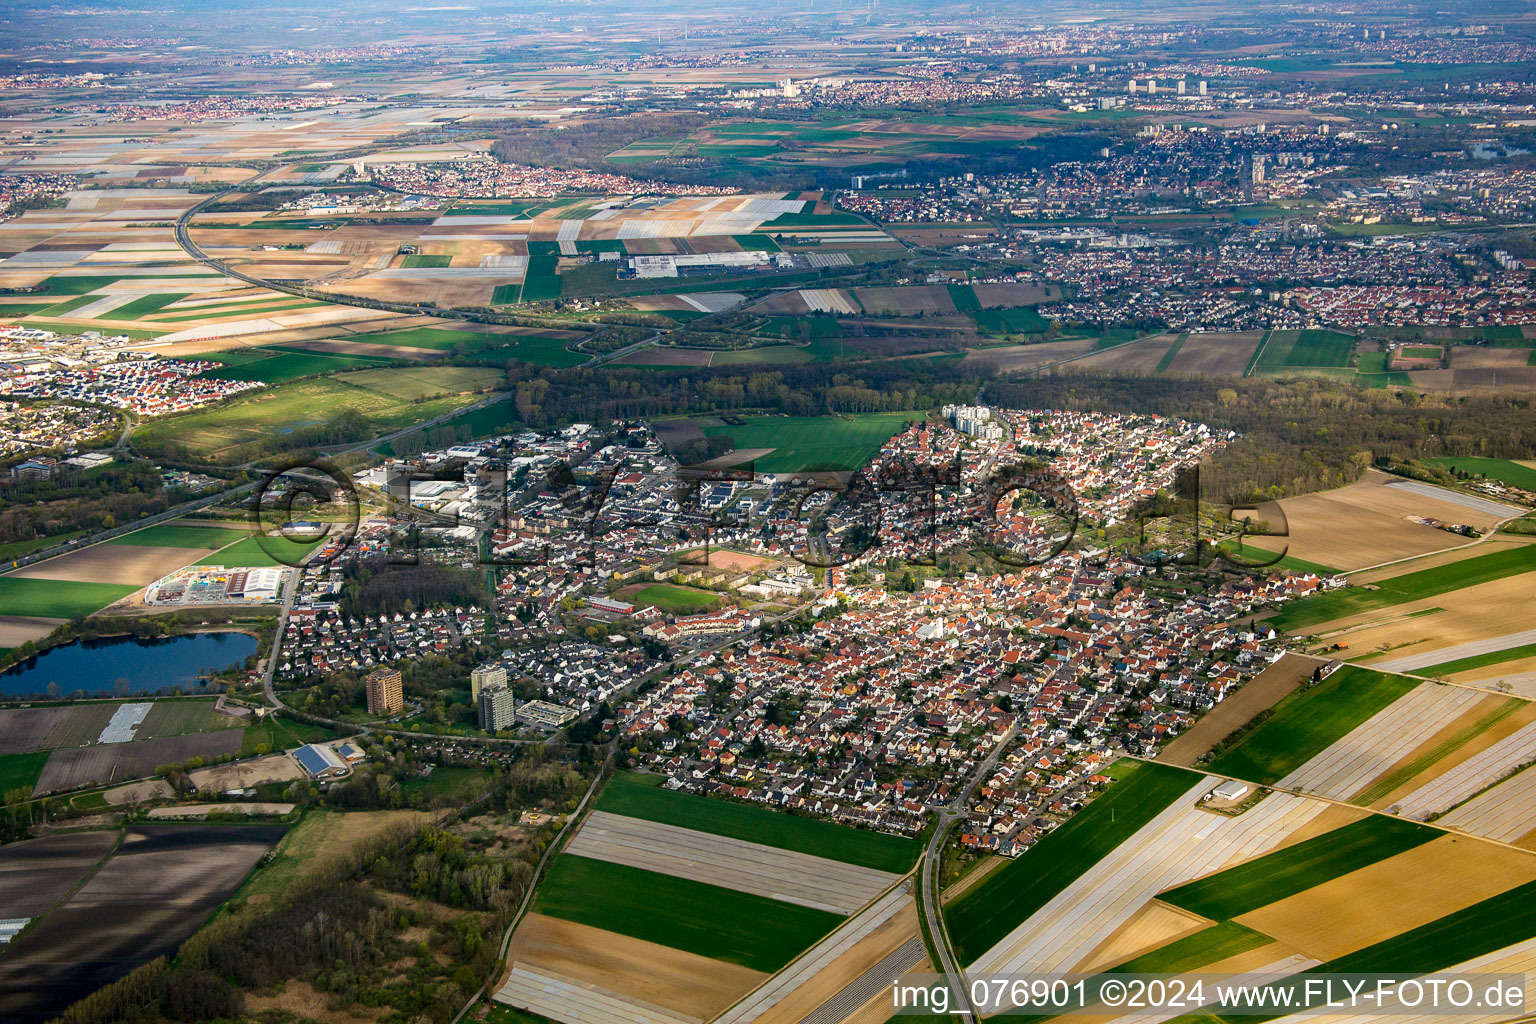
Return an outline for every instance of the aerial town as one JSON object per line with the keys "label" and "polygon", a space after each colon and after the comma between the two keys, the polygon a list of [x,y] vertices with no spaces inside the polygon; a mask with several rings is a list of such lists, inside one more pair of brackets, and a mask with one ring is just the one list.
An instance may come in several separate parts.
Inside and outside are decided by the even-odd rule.
{"label": "aerial town", "polygon": [[1516,6],[1313,2],[1183,7],[910,3],[332,3],[167,0],[76,6],[17,0],[0,13],[0,873],[0,1021],[18,1024],[895,1024],[1089,1015],[1101,1021],[1522,1022],[1536,995],[1536,27]]}

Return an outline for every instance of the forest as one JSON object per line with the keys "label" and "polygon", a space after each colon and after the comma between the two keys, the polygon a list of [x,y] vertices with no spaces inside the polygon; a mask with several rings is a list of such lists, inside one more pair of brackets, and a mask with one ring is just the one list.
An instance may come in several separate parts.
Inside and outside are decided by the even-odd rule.
{"label": "forest", "polygon": [[987,400],[1005,407],[1152,413],[1191,420],[1238,432],[1239,438],[1213,457],[1201,474],[1202,491],[1213,500],[1231,503],[1259,501],[1338,487],[1357,479],[1370,466],[1390,460],[1458,456],[1529,458],[1536,450],[1536,420],[1531,399],[1510,396],[1449,397],[1385,390],[1366,390],[1321,379],[1213,381],[1077,376],[989,384]]}
{"label": "forest", "polygon": [[[531,835],[523,842],[487,844],[473,819],[461,825],[453,815],[438,824],[394,829],[310,869],[277,897],[263,903],[236,898],[205,927],[182,944],[173,960],[159,959],[75,1003],[59,1019],[64,1024],[225,1020],[270,1023],[296,1019],[279,1010],[254,1010],[247,997],[281,993],[286,986],[302,982],[328,1005],[364,1018],[446,1024],[481,986],[500,972],[496,945],[532,880],[547,834]],[[486,810],[512,815],[531,806],[568,806],[586,787],[588,780],[568,766],[535,753],[500,774]]]}

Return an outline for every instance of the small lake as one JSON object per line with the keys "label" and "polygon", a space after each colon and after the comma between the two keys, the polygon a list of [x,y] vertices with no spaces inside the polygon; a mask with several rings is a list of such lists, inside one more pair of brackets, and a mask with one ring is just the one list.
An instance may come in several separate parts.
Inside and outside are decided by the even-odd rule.
{"label": "small lake", "polygon": [[8,698],[49,695],[49,683],[56,683],[59,695],[68,696],[80,690],[91,696],[133,695],[167,693],[179,685],[185,693],[201,689],[201,676],[239,665],[259,648],[256,637],[236,632],[212,632],[153,639],[118,637],[76,641],[51,649],[0,673],[0,695]]}

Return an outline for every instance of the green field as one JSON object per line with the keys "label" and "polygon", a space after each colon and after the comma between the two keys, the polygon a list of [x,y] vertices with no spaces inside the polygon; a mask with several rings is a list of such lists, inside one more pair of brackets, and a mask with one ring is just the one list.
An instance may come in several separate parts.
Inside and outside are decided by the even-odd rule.
{"label": "green field", "polygon": [[23,578],[14,576],[0,577],[0,615],[32,616],[50,618],[69,618],[88,615],[141,588],[134,585]]}
{"label": "green field", "polygon": [[178,547],[200,549],[214,549],[236,542],[249,535],[249,531],[213,526],[205,526],[176,523],[167,523],[153,526],[111,539],[107,543],[119,545],[138,546]]}
{"label": "green field", "polygon": [[1059,827],[1045,835],[1031,849],[985,877],[944,908],[947,929],[961,964],[970,964],[1169,805],[1200,782],[1197,776],[1179,769],[1143,762],[1122,762],[1114,768],[1120,779]]}
{"label": "green field", "polygon": [[[124,280],[136,280],[130,275],[107,274],[103,275],[55,275],[47,279],[47,293],[51,296],[81,296]],[[166,269],[155,274],[155,278],[186,278],[214,282],[222,280],[221,275],[200,271]],[[195,280],[189,280],[188,288],[195,291]]]}
{"label": "green field", "polygon": [[596,805],[597,809],[621,815],[694,829],[698,831],[902,874],[916,862],[921,846],[915,840],[839,825],[832,822],[660,788],[661,777],[620,772],[606,786]]}
{"label": "green field", "polygon": [[1347,367],[1354,344],[1354,337],[1336,332],[1316,329],[1297,331],[1272,331],[1259,357],[1255,369],[1260,372],[1282,372],[1290,368],[1307,367]]}
{"label": "green field", "polygon": [[633,601],[639,605],[650,605],[664,612],[675,614],[690,614],[705,611],[717,605],[720,600],[719,595],[686,587],[664,584],[652,584],[633,594]]}
{"label": "green field", "polygon": [[[1224,553],[1231,553],[1248,563],[1267,563],[1279,553],[1245,542],[1240,546],[1231,539],[1220,541],[1216,547]],[[1325,576],[1336,575],[1336,569],[1313,562],[1286,555],[1273,564],[1280,567]]]}
{"label": "green field", "polygon": [[[384,366],[389,360],[383,357],[355,355],[337,355],[315,352],[272,348],[263,350],[269,354],[262,358],[225,365],[198,375],[203,378],[227,380],[254,380],[269,384],[287,383],[301,378],[366,367]],[[223,352],[214,356],[223,361]]]}
{"label": "green field", "polygon": [[1184,973],[1274,942],[1271,937],[1229,920],[1223,921],[1174,941],[1116,966],[1108,973]]}
{"label": "green field", "polygon": [[1167,371],[1189,336],[1185,334],[1179,334],[1164,352],[1155,368],[1155,372],[1162,373]]}
{"label": "green field", "polygon": [[535,911],[769,973],[775,972],[838,925],[843,919],[835,914],[632,867],[566,854],[559,856],[539,890],[533,906]]}
{"label": "green field", "polygon": [[[1536,882],[1521,885],[1441,918],[1321,964],[1311,970],[1290,976],[1298,996],[1304,995],[1300,985],[1312,975],[1378,973],[1410,976],[1434,973],[1536,936]],[[1231,1024],[1253,1024],[1278,1017],[1236,1013],[1216,1018],[1205,1016],[1178,1018],[1180,1022],[1219,1020]],[[1305,999],[1297,998],[1296,1006],[1305,1005]],[[1325,997],[1314,995],[1314,1005]]]}
{"label": "green field", "polygon": [[401,268],[445,268],[450,266],[452,257],[448,255],[419,254],[405,256],[402,261]]}
{"label": "green field", "polygon": [[[308,743],[326,741],[335,737],[335,731],[327,727],[305,723],[276,715],[271,715],[247,726],[242,739],[241,758],[296,748]],[[257,749],[264,746],[264,750]]]}
{"label": "green field", "polygon": [[0,756],[0,795],[19,789],[31,790],[35,785],[50,755],[50,750],[41,750],[32,752]]}
{"label": "green field", "polygon": [[702,427],[706,436],[730,436],[736,448],[774,448],[773,452],[757,460],[754,467],[760,472],[789,473],[821,469],[854,469],[866,463],[890,437],[899,432],[907,422],[924,418],[921,412],[890,412],[818,417],[749,417],[743,426],[720,425]]}
{"label": "green field", "polygon": [[1523,545],[1381,580],[1370,590],[1354,587],[1313,596],[1288,604],[1267,622],[1278,630],[1290,631],[1322,624],[1347,616],[1435,596],[1514,575],[1536,570],[1536,545]]}
{"label": "green field", "polygon": [[1517,487],[1536,492],[1536,469],[1511,460],[1486,458],[1437,458],[1427,460],[1444,468],[1485,477]]}
{"label": "green field", "polygon": [[171,304],[187,297],[189,293],[179,294],[158,294],[141,296],[126,304],[110,311],[104,318],[114,320],[131,320],[154,313]]}
{"label": "green field", "polygon": [[1213,772],[1264,784],[1273,783],[1316,755],[1417,686],[1426,684],[1421,681],[1353,666],[1343,666],[1317,685],[1291,692],[1274,707],[1273,714],[1209,764]]}
{"label": "green field", "polygon": [[1371,816],[1161,893],[1157,899],[1216,921],[1229,920],[1410,849],[1441,835],[1439,830],[1382,814]]}
{"label": "green field", "polygon": [[1415,346],[1404,346],[1401,351],[1402,357],[1409,359],[1442,359],[1443,351],[1437,347]]}
{"label": "green field", "polygon": [[529,259],[521,292],[520,302],[531,302],[558,298],[561,293],[562,281],[556,270],[559,257],[552,255],[529,256]]}
{"label": "green field", "polygon": [[981,304],[972,287],[967,284],[951,284],[946,286],[951,299],[957,310],[963,313],[979,313],[982,309]]}
{"label": "green field", "polygon": [[349,336],[346,340],[374,344],[444,350],[459,344],[484,343],[487,336],[481,332],[425,327],[419,327],[393,332],[376,332]]}
{"label": "green field", "polygon": [[241,567],[260,567],[280,565],[292,565],[319,544],[319,540],[300,542],[283,537],[268,537],[260,538],[252,536],[219,551],[216,564],[230,568]]}
{"label": "green field", "polygon": [[1033,307],[1018,307],[977,310],[968,314],[979,330],[987,334],[1002,335],[1043,333],[1049,326]]}

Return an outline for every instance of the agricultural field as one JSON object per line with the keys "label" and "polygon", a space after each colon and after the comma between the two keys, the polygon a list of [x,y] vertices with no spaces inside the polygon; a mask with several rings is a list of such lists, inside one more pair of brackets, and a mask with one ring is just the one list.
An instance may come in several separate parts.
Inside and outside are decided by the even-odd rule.
{"label": "agricultural field", "polygon": [[1258,783],[1274,783],[1317,756],[1357,726],[1421,684],[1416,680],[1345,665],[1317,684],[1292,692],[1273,707],[1272,713],[1217,753],[1208,764],[1212,771]]}
{"label": "agricultural field", "polygon": [[1252,372],[1260,374],[1283,374],[1287,371],[1299,368],[1347,368],[1356,341],[1352,336],[1333,331],[1313,329],[1298,331],[1271,331],[1264,343]]}
{"label": "agricultural field", "polygon": [[1118,780],[1065,823],[1037,842],[1027,853],[1007,863],[964,892],[944,909],[946,926],[960,962],[973,965],[1018,927],[1160,812],[1187,793],[1200,778],[1178,769],[1137,762],[1117,766]]}
{"label": "agricultural field", "polygon": [[283,834],[282,826],[142,826],[131,827],[122,845],[74,896],[36,922],[9,948],[0,964],[0,1017],[18,1024],[36,1024],[51,1019],[83,992],[92,991],[156,957],[172,953],[238,886]]}
{"label": "agricultural field", "polygon": [[888,872],[903,873],[913,866],[921,849],[916,841],[737,803],[662,789],[660,777],[620,772],[606,786],[596,805],[598,810],[634,818],[682,826],[699,831]]}
{"label": "agricultural field", "polygon": [[539,889],[534,911],[767,973],[773,973],[838,925],[840,915],[717,886],[566,853],[560,856]]}
{"label": "agricultural field", "polygon": [[0,849],[0,903],[12,917],[42,917],[99,861],[113,848],[118,834],[107,831],[88,831],[57,835],[9,844]]}
{"label": "agricultural field", "polygon": [[889,438],[900,431],[907,422],[922,418],[922,413],[894,412],[854,414],[832,417],[748,417],[743,425],[702,424],[703,433],[712,437],[730,437],[736,449],[771,449],[770,453],[754,459],[755,469],[768,473],[791,473],[829,469],[851,469],[864,465]]}
{"label": "agricultural field", "polygon": [[1373,863],[1429,842],[1442,834],[1437,830],[1381,815],[1370,816],[1158,894],[1159,900],[1215,921],[1226,921],[1341,876],[1365,864]]}
{"label": "agricultural field", "polygon": [[1290,694],[1327,662],[1288,651],[1281,659],[1266,668],[1162,748],[1158,758],[1162,762],[1187,767],[1193,766],[1221,741]]}
{"label": "agricultural field", "polygon": [[686,828],[595,810],[566,848],[566,853],[715,885],[848,916],[895,883],[898,875]]}
{"label": "agricultural field", "polygon": [[[1109,968],[1156,947],[1204,930],[1205,920],[1162,904],[1149,913],[1150,919],[1135,921],[1131,916],[1164,889],[1277,847],[1286,837],[1306,828],[1329,808],[1326,803],[1274,792],[1240,814],[1217,814],[1203,807],[1200,797],[1220,782],[1218,778],[1166,767],[1179,781],[1174,797],[1140,816],[1133,829],[1110,838],[1103,854],[972,962],[971,971],[993,973],[1063,972]],[[1017,862],[1026,864],[1033,851]]]}
{"label": "agricultural field", "polygon": [[1286,532],[1284,539],[1260,538],[1260,543],[1299,559],[1349,572],[1465,545],[1467,538],[1411,520],[1415,516],[1469,525],[1486,534],[1492,525],[1519,510],[1457,492],[1369,471],[1355,482],[1334,490],[1308,494],[1258,505],[1256,518]]}
{"label": "agricultural field", "polygon": [[1374,581],[1369,588],[1353,587],[1309,597],[1288,605],[1268,621],[1277,629],[1295,632],[1359,615],[1467,589],[1536,570],[1536,545],[1518,545]]}

